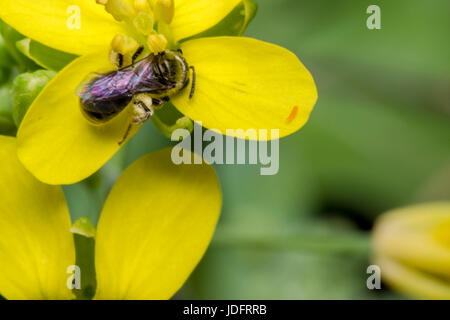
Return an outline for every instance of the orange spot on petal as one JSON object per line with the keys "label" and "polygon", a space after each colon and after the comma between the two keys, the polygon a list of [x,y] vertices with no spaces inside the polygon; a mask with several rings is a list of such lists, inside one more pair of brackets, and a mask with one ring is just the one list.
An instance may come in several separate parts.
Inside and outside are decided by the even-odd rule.
{"label": "orange spot on petal", "polygon": [[286,121],[288,124],[292,122],[294,120],[298,113],[298,108],[299,110],[298,106],[294,106],[289,116]]}

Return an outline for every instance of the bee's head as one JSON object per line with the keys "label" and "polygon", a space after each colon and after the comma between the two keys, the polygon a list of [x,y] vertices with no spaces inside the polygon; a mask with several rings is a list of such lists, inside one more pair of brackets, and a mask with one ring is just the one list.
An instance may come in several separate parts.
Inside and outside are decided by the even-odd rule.
{"label": "bee's head", "polygon": [[175,51],[167,50],[157,55],[157,62],[162,75],[166,80],[175,84],[174,90],[178,91],[184,88],[188,84],[189,80],[189,67],[186,61],[182,56],[181,52]]}

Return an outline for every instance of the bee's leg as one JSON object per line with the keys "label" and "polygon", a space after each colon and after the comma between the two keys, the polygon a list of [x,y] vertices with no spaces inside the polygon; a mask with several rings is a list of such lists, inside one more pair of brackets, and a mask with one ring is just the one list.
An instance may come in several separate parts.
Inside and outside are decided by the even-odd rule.
{"label": "bee's leg", "polygon": [[144,47],[142,46],[140,46],[133,55],[132,58],[132,64],[134,64],[135,63],[137,58],[141,55],[144,50]]}
{"label": "bee's leg", "polygon": [[138,125],[146,121],[151,116],[154,114],[153,103],[153,99],[146,94],[138,94],[133,97],[131,108],[132,116],[131,121],[127,129],[123,138],[119,143],[120,146],[125,142],[131,130],[134,125]]}
{"label": "bee's leg", "polygon": [[137,95],[133,97],[133,121],[132,119],[133,124],[140,124],[144,122],[154,113],[153,104],[154,104],[153,100],[149,95],[145,94],[137,94]]}
{"label": "bee's leg", "polygon": [[190,70],[191,69],[193,70],[192,85],[190,95],[189,97],[191,100],[195,92],[196,80],[196,73],[195,68],[194,66],[190,66]]}

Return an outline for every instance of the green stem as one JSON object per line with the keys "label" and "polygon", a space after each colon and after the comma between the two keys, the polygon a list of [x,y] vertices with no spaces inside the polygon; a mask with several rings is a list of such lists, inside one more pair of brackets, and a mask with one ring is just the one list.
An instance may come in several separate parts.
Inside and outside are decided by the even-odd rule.
{"label": "green stem", "polygon": [[357,255],[365,257],[369,257],[371,250],[371,246],[369,234],[353,234],[349,235],[339,234],[315,234],[311,233],[289,234],[254,235],[234,234],[227,232],[218,232],[215,237],[212,246],[222,248],[237,248],[273,250],[308,252],[323,254],[346,254]]}

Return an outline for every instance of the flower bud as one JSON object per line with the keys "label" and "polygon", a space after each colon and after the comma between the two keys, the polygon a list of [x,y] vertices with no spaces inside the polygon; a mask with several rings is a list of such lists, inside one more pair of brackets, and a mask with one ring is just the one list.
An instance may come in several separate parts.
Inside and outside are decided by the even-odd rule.
{"label": "flower bud", "polygon": [[96,233],[96,229],[88,217],[82,217],[75,221],[73,225],[70,230],[72,233],[81,235],[88,238],[95,238]]}
{"label": "flower bud", "polygon": [[12,95],[13,116],[14,122],[18,128],[29,107],[41,91],[56,74],[56,73],[52,71],[43,70],[39,70],[32,73],[25,73],[21,74],[15,78],[13,82]]}
{"label": "flower bud", "polygon": [[409,295],[426,299],[450,299],[450,203],[433,203],[420,205],[393,211],[382,216],[377,223],[373,236],[374,244],[375,263],[381,268],[381,274],[383,279],[394,288]]}

